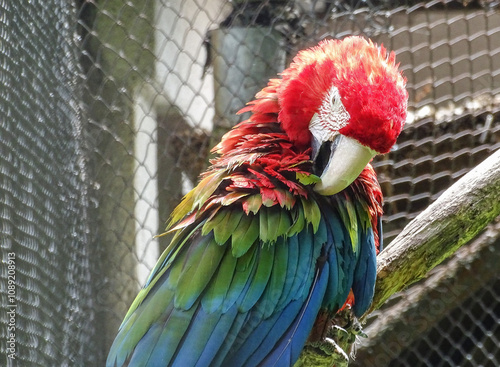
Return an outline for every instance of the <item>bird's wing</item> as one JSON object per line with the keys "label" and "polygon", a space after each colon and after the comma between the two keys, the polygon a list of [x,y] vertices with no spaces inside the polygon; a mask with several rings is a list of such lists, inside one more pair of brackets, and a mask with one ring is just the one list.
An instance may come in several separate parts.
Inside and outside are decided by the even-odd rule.
{"label": "bird's wing", "polygon": [[344,302],[352,287],[359,294],[368,294],[370,280],[355,276],[357,268],[361,276],[362,266],[358,259],[371,259],[371,252],[364,253],[357,241],[370,237],[369,230],[365,230],[367,208],[353,205],[354,195],[346,199],[337,195],[330,200],[316,200],[311,188],[318,178],[310,174],[310,158],[307,152],[295,151],[277,123],[278,104],[275,91],[278,81],[274,80],[258,96],[259,100],[250,103],[246,110],[254,112],[251,118],[228,132],[215,150],[221,157],[213,161],[212,169],[185,198],[172,215],[174,238],[161,256],[146,283],[127,313],[108,356],[107,366],[289,366],[297,359],[312,327],[319,309],[328,305],[329,310],[337,310]]}
{"label": "bird's wing", "polygon": [[108,358],[108,365],[155,366],[230,366],[257,365],[267,356],[266,365],[274,365],[279,358],[296,359],[308,335],[323,298],[328,278],[328,263],[317,261],[327,240],[327,227],[315,202],[302,199],[290,210],[277,206],[263,207],[255,214],[227,207],[218,211],[214,216],[193,222],[178,232],[171,244],[160,259],[148,282],[135,301],[121,326]]}
{"label": "bird's wing", "polygon": [[363,207],[352,203],[345,195],[331,198],[330,205],[318,205],[312,200],[302,199],[290,210],[276,206],[268,207],[262,206],[256,214],[246,214],[229,206],[218,211],[216,215],[189,224],[177,233],[172,243],[160,259],[148,282],[135,301],[121,327],[108,359],[108,366],[289,366],[297,359],[310,332],[319,309],[327,304],[331,311],[341,308],[352,288],[356,299],[354,311],[365,308],[372,296],[375,249],[370,220]]}
{"label": "bird's wing", "polygon": [[[360,317],[367,310],[373,299],[376,277],[376,255],[382,248],[382,228],[381,224],[382,212],[382,195],[381,190],[372,167],[368,165],[350,187],[336,195],[329,198],[321,207],[322,213],[324,217],[337,219],[326,221],[329,231],[333,237],[326,242],[333,244],[328,252],[330,267],[328,286],[322,308],[331,315],[344,306],[351,291],[353,298],[348,300],[356,317]],[[323,330],[324,326],[320,325],[318,329]]]}

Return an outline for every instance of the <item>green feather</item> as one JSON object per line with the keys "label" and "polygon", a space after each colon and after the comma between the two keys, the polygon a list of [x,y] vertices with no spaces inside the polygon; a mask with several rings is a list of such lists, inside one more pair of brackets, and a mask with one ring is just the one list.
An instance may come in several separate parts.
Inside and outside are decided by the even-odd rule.
{"label": "green feather", "polygon": [[284,286],[286,282],[288,251],[288,246],[284,241],[284,237],[279,237],[276,243],[273,247],[275,248],[274,261],[272,271],[264,293],[258,304],[258,310],[263,313],[263,318],[269,317],[276,309],[279,300],[284,290]]}
{"label": "green feather", "polygon": [[308,174],[301,172],[296,172],[296,178],[301,184],[306,185],[310,185],[315,184],[321,181],[321,178],[313,174]]}
{"label": "green feather", "polygon": [[236,301],[240,296],[247,282],[250,282],[251,275],[254,270],[255,265],[256,261],[257,245],[250,247],[248,251],[238,258],[233,278],[225,300],[224,300],[222,308],[222,312],[225,313]]}
{"label": "green feather", "polygon": [[291,226],[288,231],[287,236],[291,237],[302,231],[305,225],[304,210],[303,208],[297,205],[294,210],[293,213],[293,222]]}
{"label": "green feather", "polygon": [[296,274],[297,265],[299,260],[299,245],[297,236],[296,236],[286,238],[286,246],[288,253],[286,262],[287,266],[287,270],[283,285],[283,290],[280,298],[278,302],[277,307],[279,310],[284,305],[289,303],[292,296],[290,293]]}
{"label": "green feather", "polygon": [[283,211],[279,211],[280,215],[280,220],[276,230],[277,236],[277,237],[286,235],[288,232],[292,224],[289,212]]}
{"label": "green feather", "polygon": [[313,225],[314,232],[316,232],[318,228],[320,219],[321,217],[321,213],[319,208],[317,204],[314,200],[311,200],[305,199],[301,197],[301,201],[304,209],[304,214],[305,220]]}
{"label": "green feather", "polygon": [[[124,324],[146,297],[157,282],[166,271],[170,269],[169,277],[165,285],[168,289],[174,289],[179,278],[187,251],[183,251],[185,244],[200,227],[202,223],[191,225],[176,233],[170,244],[169,244],[160,257],[152,271],[144,287],[139,293],[130,307],[126,315],[122,324]],[[171,265],[174,259],[178,260],[172,267]]]}
{"label": "green feather", "polygon": [[241,211],[237,210],[231,210],[227,209],[228,213],[227,214],[214,229],[214,234],[216,242],[220,245],[223,245],[231,236],[241,220],[244,215]]}
{"label": "green feather", "polygon": [[151,272],[147,280],[144,288],[148,288],[150,284],[156,282],[156,278],[158,273],[162,272],[162,269],[166,268],[166,264],[170,263],[173,257],[175,257],[178,252],[182,247],[182,246],[190,236],[199,226],[199,225],[191,225],[187,227],[182,230],[176,232],[172,239],[170,243],[163,252],[157,261],[156,265]]}
{"label": "green feather", "polygon": [[168,288],[173,290],[176,289],[178,283],[181,275],[183,271],[183,266],[185,261],[188,254],[188,250],[187,252],[185,248],[176,258],[177,261],[176,261],[171,265],[171,269],[167,280],[165,286]]}
{"label": "green feather", "polygon": [[358,212],[358,217],[363,227],[362,227],[365,233],[369,228],[373,227],[372,226],[371,221],[370,210],[366,202],[361,200],[357,200],[355,201],[356,209],[357,214]]}
{"label": "green feather", "polygon": [[[159,267],[158,273],[148,286],[148,290],[153,286],[166,269],[171,267],[168,279],[165,285],[170,289],[174,289],[176,288],[182,272],[184,264],[189,253],[186,243],[189,240],[193,240],[193,236],[199,229],[203,225],[200,222],[194,229],[190,231],[181,231],[182,233],[186,232],[185,237],[179,236],[179,240],[182,239],[182,242],[177,245],[177,248],[164,264],[157,263],[156,267],[160,266]],[[171,245],[174,241],[173,239]],[[169,249],[167,248],[165,252]],[[176,260],[174,263],[174,259]]]}
{"label": "green feather", "polygon": [[213,236],[200,237],[200,243],[192,246],[195,247],[190,251],[189,258],[187,259],[177,285],[177,290],[175,300],[175,307],[185,310],[189,309],[198,298],[209,282],[217,269],[227,247],[217,245]]}
{"label": "green feather", "polygon": [[259,218],[251,214],[247,215],[242,215],[239,225],[235,228],[231,238],[232,242],[232,253],[234,257],[238,258],[245,254],[252,245],[256,241],[258,237],[260,232],[259,227]]}
{"label": "green feather", "polygon": [[290,295],[291,299],[295,299],[300,296],[308,276],[310,272],[311,264],[315,264],[313,258],[312,260],[314,243],[309,227],[307,227],[296,236],[298,244],[299,253],[297,266],[294,277],[294,281],[291,288]]}
{"label": "green feather", "polygon": [[188,193],[184,197],[180,204],[174,209],[170,217],[170,221],[166,229],[170,228],[173,224],[178,222],[188,214],[194,210],[201,207],[214,192],[220,184],[226,172],[224,170],[220,172],[212,173],[201,180],[199,184]]}
{"label": "green feather", "polygon": [[349,231],[354,252],[358,252],[359,241],[358,234],[359,236],[358,227],[358,219],[355,207],[352,202],[348,197],[346,203],[346,208],[348,213],[351,225],[349,228]]}
{"label": "green feather", "polygon": [[145,334],[153,323],[161,319],[162,314],[168,313],[168,310],[173,308],[171,302],[175,293],[166,287],[161,287],[154,293],[154,297],[148,297],[146,301],[141,306],[127,321],[122,328],[124,332],[120,332],[119,336],[124,336],[120,346],[124,350],[133,350],[139,341]]}
{"label": "green feather", "polygon": [[221,203],[224,206],[228,206],[240,199],[249,195],[249,193],[244,193],[246,192],[240,193],[236,192],[232,192],[227,194],[222,198]]}
{"label": "green feather", "polygon": [[218,212],[211,218],[206,221],[202,228],[202,235],[205,236],[209,234],[215,228],[221,225],[225,218],[229,213],[227,210],[221,210]]}
{"label": "green feather", "polygon": [[289,226],[281,233],[279,232],[280,226],[281,221],[283,220],[280,218],[286,214],[276,206],[269,208],[262,208],[260,212],[260,240],[264,243],[274,243],[279,236],[286,233]]}
{"label": "green feather", "polygon": [[269,218],[268,220],[269,213],[268,208],[264,207],[259,211],[259,225],[260,233],[259,238],[263,243],[267,243],[269,242],[268,233],[268,228]]}
{"label": "green feather", "polygon": [[227,294],[235,272],[237,260],[230,252],[226,252],[213,279],[202,298],[202,305],[206,312],[209,313],[213,312],[221,306]]}
{"label": "green feather", "polygon": [[246,201],[248,205],[247,208],[247,212],[250,213],[250,212],[256,215],[262,205],[262,198],[260,194],[256,194],[249,197]]}
{"label": "green feather", "polygon": [[188,214],[192,210],[194,201],[194,193],[195,189],[193,189],[186,194],[179,205],[172,211],[169,222],[167,226],[167,230],[175,223],[176,223]]}
{"label": "green feather", "polygon": [[260,239],[263,243],[274,243],[280,235],[281,236],[286,235],[291,226],[291,220],[288,212],[281,210],[278,206],[274,206],[269,208],[263,208],[259,211]]}
{"label": "green feather", "polygon": [[[124,325],[142,303],[156,282],[163,274],[169,267],[165,266],[161,267],[157,270],[157,273],[138,294],[134,300],[123,320],[122,325]],[[169,287],[169,282],[176,282],[182,266],[178,266],[179,273],[175,273],[174,269],[177,267],[172,268],[169,275],[169,281],[165,286],[165,288],[170,289],[174,289],[174,285]]]}
{"label": "green feather", "polygon": [[274,259],[275,246],[264,246],[259,249],[258,255],[257,268],[251,279],[250,285],[241,303],[238,308],[240,312],[247,312],[252,308],[262,295],[265,289],[269,279],[273,265]]}
{"label": "green feather", "polygon": [[356,252],[358,244],[358,222],[355,207],[347,196],[340,197],[340,195],[337,199],[337,210],[338,208],[343,223],[349,234],[353,251]]}
{"label": "green feather", "polygon": [[199,208],[205,204],[206,200],[210,197],[219,186],[222,180],[224,175],[226,175],[226,171],[219,171],[221,172],[216,172],[209,175],[202,179],[198,185],[194,189],[194,197],[195,197],[192,210]]}

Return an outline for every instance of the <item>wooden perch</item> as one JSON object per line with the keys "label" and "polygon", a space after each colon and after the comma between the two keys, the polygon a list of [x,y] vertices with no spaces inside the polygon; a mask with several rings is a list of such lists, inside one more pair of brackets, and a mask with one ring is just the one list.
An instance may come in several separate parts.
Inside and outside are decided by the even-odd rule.
{"label": "wooden perch", "polygon": [[500,150],[498,150],[448,189],[438,199],[406,226],[391,244],[378,256],[377,279],[374,299],[371,307],[365,316],[382,305],[390,296],[422,278],[433,268],[478,234],[483,228],[500,214]]}
{"label": "wooden perch", "polygon": [[356,341],[356,357],[351,365],[365,367],[386,366],[403,351],[411,345],[414,345],[423,334],[428,332],[470,297],[494,282],[498,275],[498,265],[500,261],[500,216],[490,224],[472,241],[455,252],[446,263],[441,265],[430,271],[425,280],[414,285],[407,290],[399,293],[397,297],[391,297],[389,305],[385,303],[382,309],[370,314],[369,326],[364,330],[369,337]]}
{"label": "wooden perch", "polygon": [[[374,310],[379,308],[390,296],[426,276],[428,272],[473,238],[489,223],[500,215],[500,150],[498,150],[448,189],[432,204],[405,227],[402,231],[378,257],[377,280],[373,304],[361,320]],[[306,365],[306,361],[314,360],[314,366],[340,367],[349,365],[347,361],[342,361],[338,354],[324,353],[332,348],[326,341],[324,346],[314,346],[306,345],[296,366]],[[338,343],[348,353],[354,340],[350,337],[347,343]]]}

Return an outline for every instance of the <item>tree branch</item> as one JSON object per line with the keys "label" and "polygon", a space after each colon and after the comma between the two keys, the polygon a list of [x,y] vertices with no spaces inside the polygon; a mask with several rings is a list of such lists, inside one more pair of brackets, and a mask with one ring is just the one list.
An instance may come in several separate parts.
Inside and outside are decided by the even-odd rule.
{"label": "tree branch", "polygon": [[[500,215],[500,150],[493,154],[444,192],[438,199],[406,226],[391,244],[378,256],[377,279],[374,299],[371,307],[361,319],[365,319],[368,314],[377,309],[392,295],[424,277],[433,268],[478,234],[490,222]],[[317,361],[316,366],[347,366],[348,362],[343,362],[338,353],[331,352],[331,343],[325,341],[324,346],[306,345],[296,365],[305,365],[304,361],[313,358]],[[354,338],[342,338],[340,345],[345,351],[349,351]]]}
{"label": "tree branch", "polygon": [[396,238],[377,258],[377,280],[374,299],[372,305],[363,318],[372,311],[379,308],[390,296],[422,278],[433,268],[478,234],[483,228],[500,214],[500,150],[498,150],[448,189],[438,199],[406,226]]}
{"label": "tree branch", "polygon": [[435,326],[455,308],[492,281],[498,276],[498,265],[500,261],[500,215],[485,230],[466,246],[461,247],[447,262],[429,272],[425,280],[400,293],[397,297],[391,297],[390,305],[385,304],[383,308],[371,314],[369,324],[365,330],[369,337],[358,341],[356,345],[356,358],[351,365],[367,367],[385,366],[424,334]]}

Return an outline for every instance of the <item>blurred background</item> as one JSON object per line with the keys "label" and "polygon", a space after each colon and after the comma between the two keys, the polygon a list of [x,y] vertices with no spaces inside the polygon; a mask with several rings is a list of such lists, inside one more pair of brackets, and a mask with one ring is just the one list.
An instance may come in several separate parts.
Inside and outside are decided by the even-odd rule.
{"label": "blurred background", "polygon": [[[392,152],[374,162],[385,196],[384,241],[387,246],[403,227],[458,179],[500,147],[500,5],[497,0],[431,1],[401,0],[231,0],[44,0],[20,1],[0,0],[0,244],[2,259],[0,271],[0,365],[12,366],[102,366],[121,320],[169,238],[153,238],[162,232],[171,210],[194,184],[210,158],[210,148],[241,118],[234,114],[272,77],[285,68],[296,51],[326,38],[340,38],[351,34],[364,35],[394,51],[407,80],[410,98],[408,122]],[[497,220],[472,242],[430,273],[428,278],[392,297],[382,309],[372,314],[364,331],[370,336],[359,344],[353,366],[500,366],[500,226]],[[8,258],[8,253],[15,253],[16,361],[8,357]]]}

